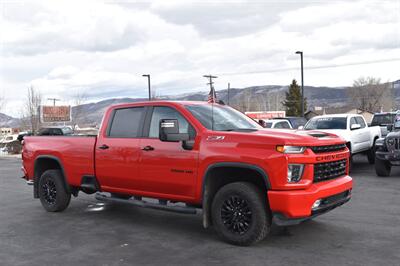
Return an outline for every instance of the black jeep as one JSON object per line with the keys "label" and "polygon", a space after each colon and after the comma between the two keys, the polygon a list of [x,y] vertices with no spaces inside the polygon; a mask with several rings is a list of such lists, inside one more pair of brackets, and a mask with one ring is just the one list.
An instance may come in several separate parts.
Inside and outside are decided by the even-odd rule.
{"label": "black jeep", "polygon": [[391,166],[400,166],[400,121],[396,121],[393,126],[393,132],[388,133],[385,138],[381,138],[377,140],[375,145],[376,149],[376,155],[375,166],[376,174],[379,176],[389,176],[391,171]]}

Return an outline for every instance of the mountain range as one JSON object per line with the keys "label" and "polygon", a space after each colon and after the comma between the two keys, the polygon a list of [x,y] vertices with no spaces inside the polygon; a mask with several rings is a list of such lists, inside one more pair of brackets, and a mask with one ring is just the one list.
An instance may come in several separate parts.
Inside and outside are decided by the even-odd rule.
{"label": "mountain range", "polygon": [[[242,89],[238,88],[233,88],[229,90],[229,102],[228,99],[228,89],[217,90],[217,98],[243,111],[278,110],[283,108],[281,103],[284,99],[288,86],[272,85],[267,85],[263,86],[253,86]],[[308,109],[318,106],[329,107],[342,107],[349,104],[348,91],[346,87],[324,87],[305,86],[304,90],[308,105]],[[114,98],[92,103],[88,103],[72,107],[72,113],[79,113],[78,124],[99,124],[106,108],[111,105],[121,103],[134,102],[146,100],[142,98]],[[208,90],[204,91],[159,97],[156,98],[164,100],[206,101],[208,96]],[[16,118],[0,113],[0,127],[19,127],[21,120]],[[395,86],[394,96],[396,99],[400,98],[400,84]],[[243,103],[247,102],[247,106]]]}

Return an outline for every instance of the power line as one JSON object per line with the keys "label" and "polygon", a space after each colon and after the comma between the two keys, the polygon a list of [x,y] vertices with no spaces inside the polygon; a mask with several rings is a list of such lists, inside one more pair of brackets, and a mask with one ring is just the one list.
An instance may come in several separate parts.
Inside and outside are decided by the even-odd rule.
{"label": "power line", "polygon": [[[400,58],[395,58],[391,59],[386,59],[374,60],[358,62],[353,62],[341,64],[330,64],[328,65],[314,66],[305,67],[303,68],[309,70],[318,69],[335,68],[351,66],[360,65],[365,65],[379,63],[400,61]],[[298,67],[290,67],[286,68],[271,69],[263,70],[252,71],[238,72],[229,72],[221,73],[218,75],[234,75],[255,74],[271,73],[280,72],[284,72],[289,71],[298,70]]]}

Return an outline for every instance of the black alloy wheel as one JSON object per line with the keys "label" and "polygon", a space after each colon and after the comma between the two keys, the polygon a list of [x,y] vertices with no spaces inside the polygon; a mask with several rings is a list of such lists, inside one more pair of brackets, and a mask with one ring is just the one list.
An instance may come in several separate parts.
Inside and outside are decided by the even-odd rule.
{"label": "black alloy wheel", "polygon": [[221,210],[221,218],[223,223],[228,230],[233,233],[237,234],[242,235],[247,232],[252,222],[252,212],[248,203],[245,199],[241,198],[240,195],[236,195],[230,197],[224,201]]}

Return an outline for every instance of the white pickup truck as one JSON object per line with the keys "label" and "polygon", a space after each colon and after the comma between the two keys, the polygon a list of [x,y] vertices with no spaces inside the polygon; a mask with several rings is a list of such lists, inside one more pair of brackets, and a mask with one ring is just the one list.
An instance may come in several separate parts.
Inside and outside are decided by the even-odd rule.
{"label": "white pickup truck", "polygon": [[350,150],[352,155],[360,153],[367,153],[369,163],[372,164],[375,162],[375,141],[381,137],[381,130],[379,126],[368,127],[368,126],[363,116],[355,114],[335,114],[333,115],[329,115],[317,116],[310,119],[304,127],[305,130],[319,130],[337,135],[346,140],[347,145]]}

